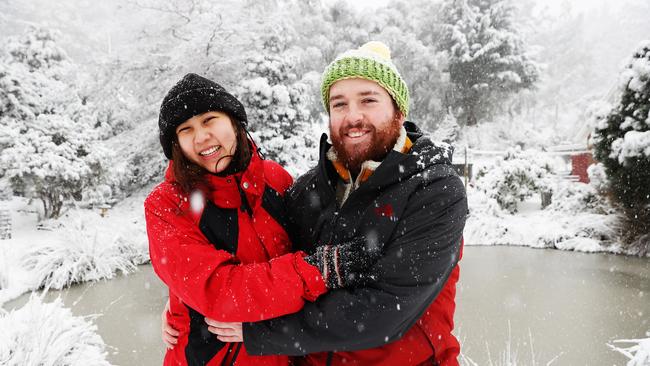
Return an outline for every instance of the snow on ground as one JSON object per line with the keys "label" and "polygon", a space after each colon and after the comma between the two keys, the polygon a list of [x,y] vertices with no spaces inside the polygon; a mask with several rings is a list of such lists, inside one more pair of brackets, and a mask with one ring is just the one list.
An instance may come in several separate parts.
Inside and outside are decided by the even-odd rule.
{"label": "snow on ground", "polygon": [[42,288],[60,289],[74,283],[114,277],[118,272],[128,273],[136,270],[137,265],[148,262],[149,260],[142,202],[147,189],[128,198],[108,210],[105,217],[101,217],[99,209],[92,209],[71,208],[58,219],[44,221],[41,226],[37,222],[41,202],[29,202],[23,198],[15,197],[7,205],[12,215],[12,238],[8,240],[0,240],[0,305],[26,292]]}
{"label": "snow on ground", "polygon": [[[649,337],[648,338],[642,339],[635,339],[617,340],[613,341],[616,345],[609,344],[609,347],[613,350],[619,352],[629,359],[627,366],[643,366],[650,365],[650,331],[645,334]],[[627,347],[622,346],[624,343]]]}
{"label": "snow on ground", "polygon": [[110,365],[106,359],[107,354],[105,343],[97,333],[97,328],[92,319],[73,316],[70,309],[64,308],[60,297],[51,303],[43,303],[40,297],[33,294],[28,302],[21,308],[8,312],[0,311],[0,365],[11,366],[38,365],[64,365],[75,366],[88,365],[99,366]]}
{"label": "snow on ground", "polygon": [[[464,234],[466,245],[512,245],[527,246],[537,248],[554,248],[564,250],[574,250],[584,252],[604,252],[621,253],[620,247],[612,242],[615,237],[618,220],[618,216],[610,212],[599,212],[587,209],[571,209],[567,207],[567,201],[561,200],[560,196],[556,196],[553,204],[545,209],[541,209],[541,196],[538,195],[518,204],[518,212],[511,214],[497,208],[480,192],[468,186],[468,196],[470,211]],[[587,186],[582,183],[569,183],[578,186]]]}

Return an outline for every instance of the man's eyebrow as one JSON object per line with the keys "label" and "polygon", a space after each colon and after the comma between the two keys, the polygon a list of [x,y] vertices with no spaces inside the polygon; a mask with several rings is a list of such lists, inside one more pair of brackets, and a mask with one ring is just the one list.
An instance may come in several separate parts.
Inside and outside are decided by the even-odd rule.
{"label": "man's eyebrow", "polygon": [[[381,95],[378,91],[370,90],[366,91],[363,91],[358,93],[357,95],[360,96],[379,95]],[[340,94],[335,95],[329,97],[331,102],[333,100],[344,99],[344,96]]]}

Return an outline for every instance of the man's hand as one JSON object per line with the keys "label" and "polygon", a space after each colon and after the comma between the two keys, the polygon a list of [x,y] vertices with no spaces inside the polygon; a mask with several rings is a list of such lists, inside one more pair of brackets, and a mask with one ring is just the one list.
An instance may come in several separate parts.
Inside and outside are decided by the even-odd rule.
{"label": "man's hand", "polygon": [[215,334],[220,341],[228,343],[229,342],[243,342],[242,322],[231,323],[225,322],[221,322],[205,317],[205,322],[209,325],[208,329],[211,333]]}
{"label": "man's hand", "polygon": [[167,314],[170,310],[170,303],[168,298],[165,307],[161,315],[162,327],[162,339],[168,349],[172,349],[176,345],[178,340],[179,332],[170,325],[167,320]]}
{"label": "man's hand", "polygon": [[363,237],[357,237],[347,242],[337,245],[325,245],[318,247],[314,253],[306,257],[305,261],[319,269],[325,281],[327,288],[333,289],[359,286],[372,279],[372,275],[369,274],[370,268],[377,261],[381,255],[381,250],[375,245],[373,245]]}

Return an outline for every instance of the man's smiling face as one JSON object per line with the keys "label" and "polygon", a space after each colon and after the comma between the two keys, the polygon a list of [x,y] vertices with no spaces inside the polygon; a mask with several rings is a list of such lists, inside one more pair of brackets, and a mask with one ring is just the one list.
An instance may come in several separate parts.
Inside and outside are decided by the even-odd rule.
{"label": "man's smiling face", "polygon": [[403,121],[402,115],[396,108],[392,98],[385,89],[373,81],[357,78],[339,80],[331,86],[330,91],[329,111],[330,115],[330,135],[335,149],[339,158],[353,174],[357,174],[363,162],[367,160],[381,161],[392,148],[397,140]]}

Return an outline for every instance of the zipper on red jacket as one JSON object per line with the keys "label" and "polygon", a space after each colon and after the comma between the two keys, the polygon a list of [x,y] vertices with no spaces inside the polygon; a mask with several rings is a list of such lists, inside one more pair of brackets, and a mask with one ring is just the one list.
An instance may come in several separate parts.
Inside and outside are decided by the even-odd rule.
{"label": "zipper on red jacket", "polygon": [[251,207],[249,202],[244,191],[242,190],[241,186],[241,182],[239,178],[235,176],[235,179],[240,196],[241,202],[241,210],[247,212],[250,218],[251,217],[252,219],[253,214],[252,207]]}

